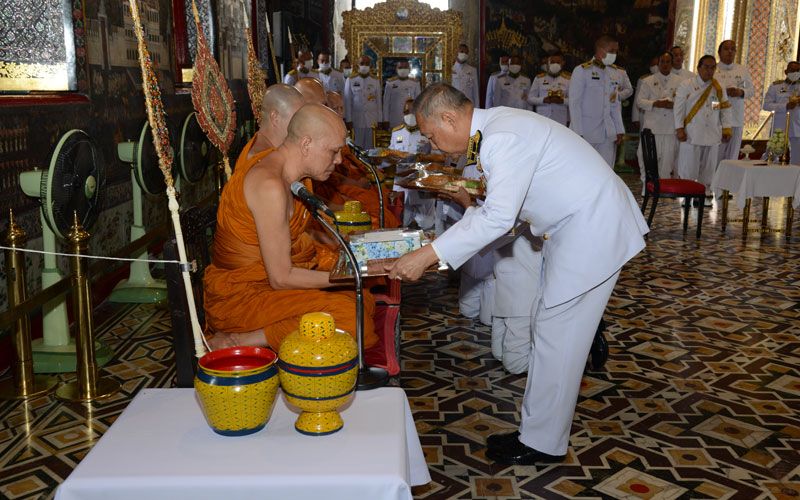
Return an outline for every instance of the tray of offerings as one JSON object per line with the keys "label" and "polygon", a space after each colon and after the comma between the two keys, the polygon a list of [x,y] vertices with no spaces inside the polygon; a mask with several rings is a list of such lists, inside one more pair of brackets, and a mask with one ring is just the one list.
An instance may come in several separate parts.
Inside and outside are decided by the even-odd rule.
{"label": "tray of offerings", "polygon": [[401,178],[397,177],[394,182],[402,188],[421,190],[447,194],[456,192],[462,187],[473,197],[481,197],[485,196],[485,191],[480,180],[476,179],[470,179],[449,173],[444,172],[432,171],[426,169],[415,171],[408,175]]}
{"label": "tray of offerings", "polygon": [[386,148],[375,148],[368,150],[367,155],[372,162],[383,163],[383,162],[390,163],[396,163],[404,161],[413,161],[414,155],[407,152]]}

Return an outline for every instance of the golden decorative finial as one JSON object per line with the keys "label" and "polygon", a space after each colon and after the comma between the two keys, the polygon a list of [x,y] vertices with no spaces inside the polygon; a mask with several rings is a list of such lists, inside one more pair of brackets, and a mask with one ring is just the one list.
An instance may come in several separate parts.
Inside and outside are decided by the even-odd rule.
{"label": "golden decorative finial", "polygon": [[23,228],[16,223],[14,217],[12,209],[9,209],[9,222],[5,239],[6,246],[14,247],[22,245],[26,242],[26,234]]}
{"label": "golden decorative finial", "polygon": [[69,241],[75,245],[79,245],[89,239],[90,235],[83,227],[78,216],[77,211],[73,211],[73,223],[67,236]]}

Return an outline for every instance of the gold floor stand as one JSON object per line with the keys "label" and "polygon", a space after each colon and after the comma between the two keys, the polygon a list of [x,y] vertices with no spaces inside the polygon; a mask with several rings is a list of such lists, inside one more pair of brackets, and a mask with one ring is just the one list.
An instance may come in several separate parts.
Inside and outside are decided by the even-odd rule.
{"label": "gold floor stand", "polygon": [[71,402],[90,402],[94,400],[107,398],[117,393],[121,388],[120,383],[115,380],[108,378],[102,378],[97,380],[93,391],[86,392],[82,394],[80,385],[78,380],[62,385],[56,392],[56,396],[59,400]]}
{"label": "gold floor stand", "polygon": [[26,399],[48,394],[54,390],[59,381],[57,377],[42,375],[34,375],[32,385],[24,388],[20,388],[13,379],[6,380],[0,383],[0,400],[15,400]]}

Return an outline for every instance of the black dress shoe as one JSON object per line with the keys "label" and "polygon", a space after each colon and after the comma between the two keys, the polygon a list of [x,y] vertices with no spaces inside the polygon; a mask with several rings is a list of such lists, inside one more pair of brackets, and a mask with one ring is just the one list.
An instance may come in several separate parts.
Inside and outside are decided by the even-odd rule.
{"label": "black dress shoe", "polygon": [[566,455],[555,456],[544,453],[527,446],[518,440],[511,442],[496,446],[490,446],[486,452],[486,456],[498,464],[509,465],[532,465],[540,463],[555,463],[563,461]]}
{"label": "black dress shoe", "polygon": [[509,433],[497,434],[491,435],[487,437],[487,446],[492,447],[502,447],[509,443],[519,442],[518,440],[520,433],[519,431],[514,431]]}

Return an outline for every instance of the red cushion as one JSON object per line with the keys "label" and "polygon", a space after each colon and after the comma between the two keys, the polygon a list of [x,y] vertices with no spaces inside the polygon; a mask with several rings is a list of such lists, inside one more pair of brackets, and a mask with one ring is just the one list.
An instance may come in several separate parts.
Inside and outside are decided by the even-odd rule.
{"label": "red cushion", "polygon": [[[683,179],[662,179],[660,182],[660,193],[683,195],[705,195],[705,186],[699,182]],[[654,186],[652,182],[647,182],[647,192],[654,192]]]}

